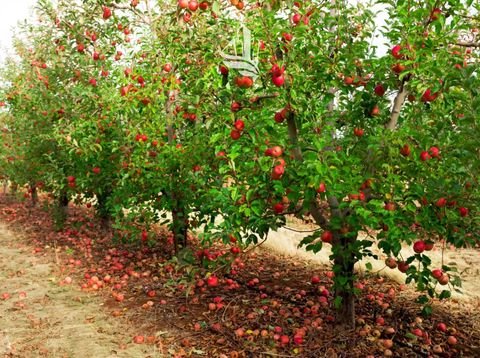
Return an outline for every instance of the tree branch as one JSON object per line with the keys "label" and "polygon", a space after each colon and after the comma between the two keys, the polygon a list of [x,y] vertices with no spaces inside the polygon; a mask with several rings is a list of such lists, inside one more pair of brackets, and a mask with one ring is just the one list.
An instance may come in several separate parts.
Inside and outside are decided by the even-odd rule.
{"label": "tree branch", "polygon": [[406,91],[405,85],[407,81],[407,78],[403,78],[402,82],[396,97],[395,96],[394,102],[391,113],[389,122],[385,124],[385,128],[391,130],[395,130],[396,127],[398,123],[398,119],[403,105],[408,94],[407,89]]}

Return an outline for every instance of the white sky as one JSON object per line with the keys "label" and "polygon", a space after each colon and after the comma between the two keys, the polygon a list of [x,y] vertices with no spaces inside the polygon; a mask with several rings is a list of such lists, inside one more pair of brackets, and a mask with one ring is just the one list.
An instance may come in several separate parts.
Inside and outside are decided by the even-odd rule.
{"label": "white sky", "polygon": [[10,1],[2,0],[0,7],[0,64],[6,58],[7,53],[11,53],[11,46],[13,34],[13,28],[18,22],[23,20],[32,16],[32,9],[36,2],[36,0],[14,0]]}

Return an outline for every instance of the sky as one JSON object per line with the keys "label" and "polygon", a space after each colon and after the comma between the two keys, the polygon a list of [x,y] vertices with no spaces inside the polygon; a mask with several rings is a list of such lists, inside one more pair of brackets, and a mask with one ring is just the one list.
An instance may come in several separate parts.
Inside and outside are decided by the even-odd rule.
{"label": "sky", "polygon": [[36,2],[36,0],[19,0],[7,1],[3,0],[1,5],[0,18],[0,62],[3,62],[8,52],[11,52],[11,46],[13,34],[12,28],[19,22],[31,17],[32,13],[32,9]]}

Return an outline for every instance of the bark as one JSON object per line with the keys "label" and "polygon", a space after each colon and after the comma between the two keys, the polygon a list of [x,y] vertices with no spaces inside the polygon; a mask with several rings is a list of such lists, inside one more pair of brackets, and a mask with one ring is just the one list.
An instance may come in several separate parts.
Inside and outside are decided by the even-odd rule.
{"label": "bark", "polygon": [[32,206],[36,206],[38,202],[38,196],[37,187],[34,183],[30,183],[31,197]]}
{"label": "bark", "polygon": [[350,246],[356,241],[356,237],[354,238],[342,236],[336,236],[340,234],[336,234],[335,241],[337,244],[335,249],[339,250],[334,253],[334,265],[333,269],[336,275],[347,280],[342,282],[335,281],[335,296],[341,300],[337,310],[337,324],[351,328],[355,328],[355,296],[353,291],[354,275],[354,266],[357,260],[352,250],[350,250]]}
{"label": "bark", "polygon": [[111,226],[111,216],[110,211],[109,211],[107,206],[107,202],[111,194],[111,192],[105,192],[107,193],[97,194],[97,200],[96,213],[99,219],[101,220],[101,224],[104,229],[109,229]]}
{"label": "bark", "polygon": [[187,239],[188,227],[186,213],[183,206],[179,202],[176,208],[172,212],[172,229],[174,236],[175,254],[177,255],[181,249],[187,248]]}
{"label": "bark", "polygon": [[391,113],[389,122],[385,125],[385,128],[391,130],[395,130],[398,123],[398,120],[400,115],[401,109],[405,101],[408,94],[405,85],[407,81],[406,77],[402,82],[396,97],[395,96],[394,102]]}
{"label": "bark", "polygon": [[66,191],[62,191],[57,198],[54,209],[54,220],[56,229],[59,230],[63,229],[66,220],[68,215],[68,209],[69,199],[67,194]]}

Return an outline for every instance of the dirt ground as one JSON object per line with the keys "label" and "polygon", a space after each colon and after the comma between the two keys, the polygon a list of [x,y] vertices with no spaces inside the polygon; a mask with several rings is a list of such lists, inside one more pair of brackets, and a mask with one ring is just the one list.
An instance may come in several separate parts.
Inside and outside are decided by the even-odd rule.
{"label": "dirt ground", "polygon": [[107,315],[101,306],[102,300],[88,293],[82,292],[72,285],[61,285],[58,277],[55,273],[57,269],[54,258],[34,253],[19,236],[7,230],[4,224],[0,225],[0,357],[32,358],[37,357],[59,358],[76,357],[88,358],[125,357],[163,357],[155,346],[139,345],[132,344],[132,337],[127,328]]}

